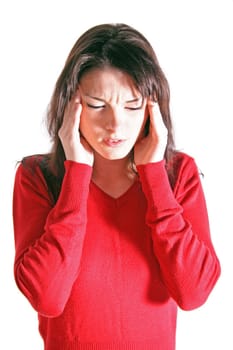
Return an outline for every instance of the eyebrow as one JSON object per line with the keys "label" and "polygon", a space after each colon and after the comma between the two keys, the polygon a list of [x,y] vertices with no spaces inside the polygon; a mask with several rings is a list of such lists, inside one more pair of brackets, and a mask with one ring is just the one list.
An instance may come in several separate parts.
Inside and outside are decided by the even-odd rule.
{"label": "eyebrow", "polygon": [[[106,101],[100,98],[93,96],[92,96],[88,94],[84,94],[84,96],[91,98],[98,101],[105,102],[106,102]],[[129,100],[128,100],[123,103],[132,103],[140,101],[142,98],[143,97],[136,97],[136,98]]]}
{"label": "eyebrow", "polygon": [[143,97],[137,97],[139,98],[135,98],[131,100],[126,101],[125,103],[132,103],[137,102],[143,99],[141,98]]}

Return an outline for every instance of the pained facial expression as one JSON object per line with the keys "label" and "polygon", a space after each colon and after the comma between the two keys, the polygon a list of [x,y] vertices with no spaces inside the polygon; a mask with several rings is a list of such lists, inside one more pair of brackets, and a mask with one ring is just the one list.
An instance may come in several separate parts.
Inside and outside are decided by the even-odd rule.
{"label": "pained facial expression", "polygon": [[138,138],[143,132],[148,113],[145,101],[135,87],[132,80],[129,75],[115,68],[109,67],[102,69],[94,69],[84,74],[80,81],[79,90],[81,97],[82,109],[80,125],[80,131],[92,148],[96,152],[105,158],[110,160],[121,159],[125,157],[129,154]]}

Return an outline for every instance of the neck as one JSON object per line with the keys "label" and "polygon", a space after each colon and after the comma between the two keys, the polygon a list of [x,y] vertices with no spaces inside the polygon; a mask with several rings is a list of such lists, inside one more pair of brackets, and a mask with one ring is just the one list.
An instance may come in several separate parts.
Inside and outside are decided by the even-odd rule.
{"label": "neck", "polygon": [[92,174],[93,179],[98,178],[102,178],[106,177],[107,178],[111,177],[111,179],[119,179],[119,177],[123,177],[128,176],[133,172],[130,168],[130,158],[128,157],[122,158],[124,159],[110,160],[106,159],[97,154],[95,157],[93,168],[93,176]]}
{"label": "neck", "polygon": [[92,180],[98,186],[104,191],[115,198],[119,196],[127,190],[132,184],[135,180],[136,175],[132,170],[130,166],[130,158],[128,157],[122,159],[114,160],[108,160],[103,158],[99,155],[95,155],[95,159],[93,167]]}

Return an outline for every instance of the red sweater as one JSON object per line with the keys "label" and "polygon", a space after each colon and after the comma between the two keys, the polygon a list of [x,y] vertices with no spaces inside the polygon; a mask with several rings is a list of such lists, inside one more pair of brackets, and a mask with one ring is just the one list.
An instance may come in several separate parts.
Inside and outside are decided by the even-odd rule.
{"label": "red sweater", "polygon": [[14,192],[13,211],[16,251],[15,262],[15,277],[18,287],[39,314],[39,328],[47,350],[175,350],[175,341],[177,306],[186,310],[197,308],[206,301],[220,274],[220,265],[211,242],[206,206],[198,171],[193,158],[181,153],[175,186],[172,191],[165,168],[164,161],[138,166],[139,178],[126,193],[115,199],[106,194],[91,181],[92,167],[70,161],[65,161],[65,174],[57,203],[53,205],[40,169],[32,157],[31,167],[19,166],[16,173]]}

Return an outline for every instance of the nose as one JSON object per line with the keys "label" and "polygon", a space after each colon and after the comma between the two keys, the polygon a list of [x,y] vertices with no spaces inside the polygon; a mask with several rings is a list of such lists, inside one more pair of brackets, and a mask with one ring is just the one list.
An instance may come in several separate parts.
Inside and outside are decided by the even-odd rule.
{"label": "nose", "polygon": [[121,110],[117,108],[111,108],[110,110],[109,108],[106,118],[106,129],[110,131],[114,131],[118,129],[122,124],[123,115],[122,110]]}

